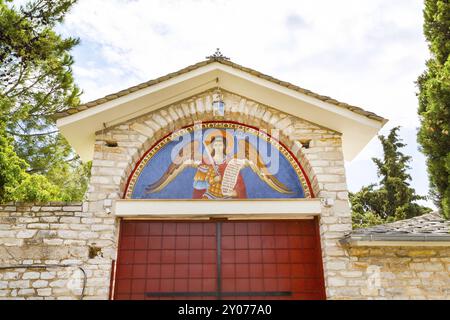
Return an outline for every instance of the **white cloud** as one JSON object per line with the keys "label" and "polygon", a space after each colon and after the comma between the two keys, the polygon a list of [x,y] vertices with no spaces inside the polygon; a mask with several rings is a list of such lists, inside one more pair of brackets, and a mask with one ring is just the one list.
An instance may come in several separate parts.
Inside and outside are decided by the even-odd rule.
{"label": "white cloud", "polygon": [[[85,93],[83,100],[93,99],[137,83],[158,77],[204,59],[218,47],[236,62],[336,99],[361,106],[391,120],[382,133],[395,126],[402,125],[409,134],[410,151],[415,159],[412,169],[421,172],[425,169],[423,158],[418,152],[413,132],[418,125],[416,90],[414,82],[422,71],[428,54],[422,31],[422,0],[323,0],[247,1],[229,0],[139,0],[131,1],[109,0],[80,0],[68,16],[62,29],[64,33],[81,38],[81,44],[74,52],[76,60],[75,77]],[[354,190],[375,180],[375,174],[364,175],[368,167],[372,168],[370,158],[382,154],[375,138],[353,163],[347,165],[350,188]],[[420,173],[412,184],[417,188],[425,191],[426,175]]]}

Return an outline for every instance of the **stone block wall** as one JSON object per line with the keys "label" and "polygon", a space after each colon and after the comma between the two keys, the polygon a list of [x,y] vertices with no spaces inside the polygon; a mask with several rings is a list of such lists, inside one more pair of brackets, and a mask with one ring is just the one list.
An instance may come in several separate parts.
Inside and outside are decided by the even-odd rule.
{"label": "stone block wall", "polygon": [[11,203],[4,205],[0,205],[0,299],[80,299],[83,295],[84,299],[104,299],[108,297],[111,262],[111,258],[115,255],[115,243],[113,239],[115,224],[113,218],[100,218],[92,216],[81,203],[57,203],[35,204]]}
{"label": "stone block wall", "polygon": [[[115,242],[111,240],[114,233],[114,220],[102,218],[93,218],[91,214],[85,211],[81,203],[16,204],[12,203],[0,206],[0,299],[108,299],[110,283],[111,260],[115,253]],[[338,248],[335,253],[329,246],[327,254],[338,258],[328,260],[327,291],[329,299],[450,299],[450,247],[354,247]],[[343,249],[345,257],[339,256]]]}
{"label": "stone block wall", "polygon": [[341,265],[336,272],[338,276],[330,279],[334,287],[340,288],[335,299],[450,299],[450,247],[348,247],[349,262],[347,266]]}

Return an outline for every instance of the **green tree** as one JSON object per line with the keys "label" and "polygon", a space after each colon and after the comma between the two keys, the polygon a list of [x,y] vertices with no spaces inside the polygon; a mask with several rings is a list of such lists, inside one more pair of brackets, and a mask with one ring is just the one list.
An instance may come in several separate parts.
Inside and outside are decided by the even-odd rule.
{"label": "green tree", "polygon": [[[0,0],[0,121],[5,124],[3,132],[4,137],[14,137],[11,143],[17,156],[26,162],[25,172],[31,174],[39,174],[40,182],[45,177],[48,183],[39,185],[53,189],[48,193],[55,197],[70,200],[78,200],[82,198],[86,189],[89,165],[82,163],[56,128],[52,117],[55,112],[78,105],[80,92],[73,79],[71,67],[74,62],[69,51],[78,43],[78,39],[62,37],[54,31],[55,26],[63,21],[64,16],[76,0],[35,0],[17,8],[8,0]],[[52,184],[64,194],[56,196]],[[24,198],[31,198],[26,196],[27,188],[22,188]],[[37,181],[37,177],[30,176],[29,179]]]}
{"label": "green tree", "polygon": [[419,89],[419,107],[418,112],[421,120],[421,124],[418,134],[418,140],[421,146],[421,150],[427,158],[427,163],[430,182],[431,195],[445,217],[450,218],[450,138],[449,134],[450,128],[450,2],[446,0],[425,0],[424,19],[424,33],[428,43],[431,57],[427,62],[427,70],[419,77],[417,82]]}
{"label": "green tree", "polygon": [[380,180],[377,186],[375,183],[364,187],[358,192],[350,194],[350,199],[352,210],[352,218],[354,227],[365,227],[382,223],[400,220],[428,213],[432,210],[415,202],[427,198],[416,194],[414,189],[410,185],[411,176],[406,171],[410,169],[409,164],[411,157],[403,154],[399,149],[403,148],[405,145],[398,136],[399,126],[392,129],[387,137],[380,135],[379,139],[382,145],[384,154],[383,159],[372,158],[377,167],[377,174]]}
{"label": "green tree", "polygon": [[42,202],[52,200],[67,200],[59,188],[55,185],[49,182],[46,177],[39,174],[30,174],[26,172],[28,164],[15,153],[12,144],[12,139],[5,134],[4,125],[0,125],[0,202],[15,201],[37,201]]}

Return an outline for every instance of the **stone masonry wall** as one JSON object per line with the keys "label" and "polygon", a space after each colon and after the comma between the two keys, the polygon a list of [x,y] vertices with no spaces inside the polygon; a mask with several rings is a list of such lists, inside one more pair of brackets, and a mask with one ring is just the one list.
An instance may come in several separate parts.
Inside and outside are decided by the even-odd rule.
{"label": "stone masonry wall", "polygon": [[[111,257],[114,253],[114,243],[112,237],[114,226],[114,220],[94,217],[83,209],[82,203],[58,203],[34,204],[11,203],[6,205],[0,205],[0,299],[80,299],[82,295],[87,299],[105,299],[108,295]],[[87,278],[84,285],[84,272]]]}
{"label": "stone masonry wall", "polygon": [[339,299],[450,299],[450,247],[354,247],[348,249],[350,263],[348,269],[340,272],[342,279],[332,280],[335,287],[341,287]]}
{"label": "stone masonry wall", "polygon": [[[52,203],[39,205],[11,203],[0,207],[0,299],[82,299],[106,299],[109,292],[110,257],[114,246],[110,239],[113,225],[109,219],[105,221],[89,216],[80,203]],[[340,294],[328,298],[339,299],[450,299],[450,247],[347,247],[346,251],[348,263],[335,273],[330,274],[327,283]],[[83,271],[87,274],[85,288],[83,293]]]}

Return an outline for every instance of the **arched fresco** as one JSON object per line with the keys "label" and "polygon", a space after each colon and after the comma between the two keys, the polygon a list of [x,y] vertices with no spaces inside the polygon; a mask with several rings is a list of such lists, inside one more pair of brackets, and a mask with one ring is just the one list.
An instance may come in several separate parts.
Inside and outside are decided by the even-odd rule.
{"label": "arched fresco", "polygon": [[311,188],[301,166],[288,150],[274,137],[256,128],[233,122],[221,122],[213,121],[186,127],[165,137],[158,142],[143,156],[130,176],[124,198],[137,199],[246,199],[310,198],[312,194]]}

